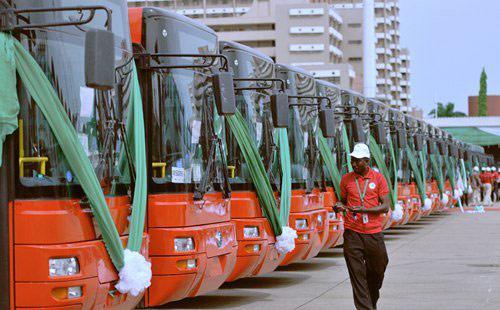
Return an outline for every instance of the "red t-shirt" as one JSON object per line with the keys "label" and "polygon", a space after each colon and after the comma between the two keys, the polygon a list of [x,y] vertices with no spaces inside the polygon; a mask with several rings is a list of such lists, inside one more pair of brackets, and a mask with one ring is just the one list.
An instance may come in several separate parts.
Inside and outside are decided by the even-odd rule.
{"label": "red t-shirt", "polygon": [[499,175],[499,172],[496,171],[491,173],[492,174],[491,181],[492,179],[492,184],[494,184],[499,177],[500,173]]}
{"label": "red t-shirt", "polygon": [[491,181],[493,176],[492,176],[491,172],[484,172],[480,174],[480,178],[482,183],[484,184],[486,183],[490,184],[493,182]]}
{"label": "red t-shirt", "polygon": [[[373,170],[370,168],[364,177],[354,172],[347,173],[342,177],[340,185],[342,197],[346,197],[347,201],[347,206],[361,206],[362,204],[360,196],[365,187],[365,182],[369,182],[367,186],[366,193],[364,199],[364,206],[367,208],[377,207],[380,203],[380,198],[389,194],[388,183],[382,174]],[[369,234],[378,233],[382,231],[382,225],[383,217],[379,214],[366,214],[368,217],[368,223],[363,223],[363,213],[358,213],[354,216],[353,212],[348,211],[344,221],[344,227],[360,233]],[[359,192],[356,184],[356,179],[358,180],[359,188]]]}

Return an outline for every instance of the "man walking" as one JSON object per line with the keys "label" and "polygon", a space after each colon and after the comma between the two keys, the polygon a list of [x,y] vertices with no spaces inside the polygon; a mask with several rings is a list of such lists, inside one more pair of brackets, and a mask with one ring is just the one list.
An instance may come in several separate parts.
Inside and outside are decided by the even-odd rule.
{"label": "man walking", "polygon": [[359,310],[371,310],[376,309],[376,305],[379,298],[379,291],[382,286],[384,275],[388,262],[388,258],[382,232],[382,213],[387,213],[389,209],[388,185],[383,175],[369,168],[370,156],[369,148],[366,144],[360,143],[355,145],[353,151],[350,155],[353,171],[343,176],[341,180],[341,200],[336,206],[336,212],[347,211],[345,218],[344,247],[344,256],[347,264],[353,292],[355,308]]}
{"label": "man walking", "polygon": [[475,207],[476,206],[481,205],[481,183],[480,176],[479,172],[480,170],[478,166],[473,167],[473,172],[470,179],[473,192],[472,193],[472,203],[471,205]]}
{"label": "man walking", "polygon": [[483,188],[483,204],[486,206],[491,206],[492,204],[491,196],[492,186],[492,178],[491,169],[490,167],[486,167],[486,172],[482,173],[480,176]]}

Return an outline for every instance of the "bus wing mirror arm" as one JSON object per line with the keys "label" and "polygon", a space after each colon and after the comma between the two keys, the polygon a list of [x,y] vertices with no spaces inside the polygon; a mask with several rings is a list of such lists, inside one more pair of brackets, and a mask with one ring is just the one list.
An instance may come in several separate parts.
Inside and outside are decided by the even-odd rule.
{"label": "bus wing mirror arm", "polygon": [[113,88],[115,83],[115,36],[110,30],[92,29],[86,32],[85,37],[85,81],[87,86],[93,88],[100,90],[109,90]]}

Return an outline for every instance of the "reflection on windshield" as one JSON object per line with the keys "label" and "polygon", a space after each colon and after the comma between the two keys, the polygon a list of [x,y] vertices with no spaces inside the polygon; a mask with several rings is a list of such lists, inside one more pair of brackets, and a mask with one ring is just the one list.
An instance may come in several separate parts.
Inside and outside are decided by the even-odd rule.
{"label": "reflection on windshield", "polygon": [[[153,85],[157,85],[154,89],[153,121],[149,143],[152,145],[153,179],[157,184],[172,183],[182,183],[187,184],[200,182],[206,166],[212,141],[213,134],[218,135],[222,132],[222,121],[212,108],[211,95],[205,92],[209,83],[209,76],[196,71],[176,69],[169,72],[159,72],[154,74]],[[215,125],[213,131],[208,130],[208,123]]]}
{"label": "reflection on windshield", "polygon": [[[271,90],[240,90],[236,92],[236,103],[238,109],[246,121],[250,135],[264,160],[265,168],[269,171],[275,155],[273,151],[274,145],[273,129],[269,106]],[[272,62],[253,55],[245,51],[228,49],[223,51],[227,58],[236,78],[273,78],[274,74],[274,66]],[[237,183],[242,184],[251,184],[252,180],[246,164],[236,140],[233,134],[228,130],[226,134],[226,140],[228,148],[228,164],[232,170],[232,174],[230,180],[233,184]],[[237,87],[265,87],[271,84],[265,82],[245,81],[238,81]]]}
{"label": "reflection on windshield", "polygon": [[[211,153],[211,149],[216,143],[216,139],[222,135],[224,123],[215,110],[211,85],[210,71],[205,69],[165,69],[153,73],[152,80],[153,97],[152,102],[151,133],[149,139],[153,169],[152,178],[155,184],[162,185],[161,192],[173,184],[183,185],[198,184],[206,173],[210,174],[210,183],[219,183],[221,176],[221,163],[220,153],[216,153],[215,159]],[[160,16],[156,16],[146,20],[147,26],[147,33],[145,45],[146,49],[152,53],[187,54],[212,54],[216,52],[217,39],[214,34],[196,26],[185,22]],[[205,62],[203,58],[196,59],[179,56],[180,57],[159,59],[164,64],[177,64],[184,63],[188,65],[194,62]],[[215,170],[207,171],[207,167],[210,160],[216,161]]]}
{"label": "reflection on windshield", "polygon": [[[124,152],[123,140],[127,117],[131,80],[131,59],[130,44],[128,40],[128,20],[120,18],[126,10],[124,3],[117,1],[103,3],[113,8],[113,29],[117,34],[116,66],[125,65],[116,76],[117,85],[113,91],[96,91],[85,86],[84,71],[84,38],[86,29],[97,27],[102,28],[104,24],[104,17],[102,13],[97,14],[93,22],[81,27],[67,26],[29,32],[29,37],[24,34],[19,38],[26,49],[31,53],[51,82],[78,135],[80,141],[89,159],[106,194],[113,194],[116,184],[129,182],[126,171],[129,166],[119,161],[120,154]],[[19,155],[21,162],[19,173],[21,186],[56,186],[78,184],[47,122],[25,89],[20,89],[19,96],[21,107],[19,118]],[[51,13],[35,14],[30,17],[32,22],[41,22],[71,19],[74,13]],[[78,5],[77,1],[50,1],[36,2],[36,7],[45,7]],[[21,8],[34,6],[34,1],[16,1],[16,7]]]}
{"label": "reflection on windshield", "polygon": [[[317,124],[317,107],[295,106],[290,109],[289,141],[291,153],[292,179],[292,183],[299,184],[303,184],[307,180],[313,176],[316,181],[319,176],[316,158],[317,142],[316,138]],[[281,77],[287,81],[288,92],[293,95],[314,96],[316,91],[315,86],[314,79],[306,75],[296,72],[284,70],[280,72]],[[313,101],[309,99],[303,99],[299,101],[292,99],[290,103],[312,103]]]}

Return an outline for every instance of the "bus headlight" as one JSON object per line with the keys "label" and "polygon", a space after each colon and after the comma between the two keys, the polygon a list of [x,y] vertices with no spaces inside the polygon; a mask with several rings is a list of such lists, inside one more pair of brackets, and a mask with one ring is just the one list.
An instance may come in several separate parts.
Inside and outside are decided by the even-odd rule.
{"label": "bus headlight", "polygon": [[190,237],[186,238],[175,238],[174,241],[174,248],[176,252],[182,252],[193,251],[194,249],[194,239]]}
{"label": "bus headlight", "polygon": [[308,227],[307,219],[296,219],[295,222],[295,228],[298,229],[307,229]]}
{"label": "bus headlight", "polygon": [[322,215],[318,215],[317,218],[318,224],[317,222],[318,226],[323,226],[323,219]]}
{"label": "bus headlight", "polygon": [[335,212],[329,212],[328,217],[329,215],[329,220],[335,220],[336,218]]}
{"label": "bus headlight", "polygon": [[259,230],[257,226],[245,226],[244,229],[244,238],[255,238],[259,237]]}
{"label": "bus headlight", "polygon": [[67,276],[71,276],[79,273],[79,265],[77,257],[70,257],[68,258],[55,258],[49,259],[49,273],[50,277]]}
{"label": "bus headlight", "polygon": [[73,287],[68,287],[68,299],[72,299],[79,298],[82,296],[82,287],[80,286],[77,286]]}

